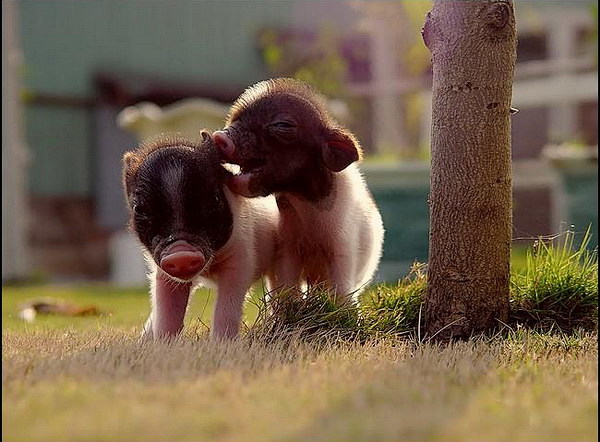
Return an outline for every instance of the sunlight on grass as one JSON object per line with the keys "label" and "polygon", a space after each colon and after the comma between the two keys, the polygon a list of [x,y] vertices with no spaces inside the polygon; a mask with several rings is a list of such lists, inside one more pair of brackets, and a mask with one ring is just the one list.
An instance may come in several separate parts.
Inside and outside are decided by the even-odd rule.
{"label": "sunlight on grass", "polygon": [[417,328],[420,314],[422,301],[427,288],[426,271],[426,265],[421,263],[415,263],[406,277],[399,281],[397,285],[382,285],[369,290],[361,297],[360,310],[363,326],[367,332],[400,333],[412,332]]}
{"label": "sunlight on grass", "polygon": [[[125,289],[103,284],[88,285],[61,286],[53,285],[3,287],[2,300],[2,318],[3,330],[9,329],[14,330],[62,329],[68,327],[74,330],[90,330],[111,327],[140,330],[148,316],[151,309],[147,287]],[[18,316],[20,307],[26,303],[44,298],[72,303],[78,306],[95,306],[103,313],[98,316],[84,316],[80,317],[47,315],[38,315],[35,321],[28,323]],[[215,297],[215,291],[204,289],[197,290],[192,297],[186,318],[186,326],[196,329],[204,329],[211,324]],[[257,314],[257,307],[251,303],[247,303],[246,310],[247,321],[253,321]],[[262,291],[258,286],[252,289],[252,298],[257,298]]]}
{"label": "sunlight on grass", "polygon": [[[275,340],[296,336],[317,340],[340,339],[362,340],[382,334],[393,335],[407,335],[421,339],[429,338],[420,334],[423,303],[427,289],[426,264],[415,263],[409,274],[394,285],[380,284],[367,289],[361,296],[358,307],[340,307],[331,301],[327,292],[318,287],[311,288],[305,296],[284,296],[283,301],[275,298],[275,305],[266,305],[259,309],[258,321],[250,331],[254,335],[269,335]],[[512,269],[509,319],[507,324],[499,324],[499,328],[517,328],[523,326],[542,331],[554,328],[568,332],[581,328],[588,330],[596,330],[598,315],[598,273],[597,252],[588,250],[590,237],[588,231],[576,246],[576,233],[569,231],[550,239],[539,239],[533,249],[519,250],[512,254],[516,262]]]}
{"label": "sunlight on grass", "polygon": [[[255,287],[245,309],[246,326],[242,337],[231,342],[214,341],[207,337],[215,293],[200,289],[193,298],[183,335],[168,342],[138,344],[138,337],[150,307],[146,288],[120,290],[108,285],[3,287],[3,395],[3,440],[49,441],[112,440],[191,441],[417,440],[422,441],[474,440],[496,441],[597,440],[597,253],[586,250],[587,236],[576,246],[572,232],[551,242],[540,242],[533,251],[513,253],[513,264],[511,326],[501,334],[443,345],[419,340],[417,332],[426,285],[426,266],[418,263],[397,285],[381,284],[365,290],[357,307],[338,307],[322,287],[313,287],[307,295],[291,292],[265,303],[260,286]],[[105,312],[104,316],[79,318],[42,316],[30,324],[17,317],[19,306],[27,300],[52,297],[85,306],[93,305]]]}
{"label": "sunlight on grass", "polygon": [[203,336],[141,346],[136,343],[137,334],[114,329],[70,333],[58,330],[3,333],[3,440],[59,441],[94,440],[210,441],[401,440],[437,441],[458,440],[553,440],[552,435],[569,435],[575,441],[593,441],[597,434],[597,336],[589,334],[552,336],[519,332],[504,338],[482,339],[442,346],[403,339],[314,345],[300,339],[276,343],[248,339],[217,343]]}

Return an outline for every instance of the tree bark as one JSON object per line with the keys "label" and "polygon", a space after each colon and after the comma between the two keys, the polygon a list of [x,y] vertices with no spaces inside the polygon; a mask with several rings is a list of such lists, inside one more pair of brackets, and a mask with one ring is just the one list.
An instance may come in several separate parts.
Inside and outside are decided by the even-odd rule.
{"label": "tree bark", "polygon": [[433,69],[432,149],[430,208],[430,240],[428,274],[428,290],[425,302],[425,328],[428,336],[443,339],[468,337],[475,333],[494,328],[507,319],[509,302],[510,249],[512,232],[512,201],[510,123],[512,85],[516,58],[516,35],[513,5],[510,0],[464,1],[436,0],[425,21],[423,38],[432,55]]}

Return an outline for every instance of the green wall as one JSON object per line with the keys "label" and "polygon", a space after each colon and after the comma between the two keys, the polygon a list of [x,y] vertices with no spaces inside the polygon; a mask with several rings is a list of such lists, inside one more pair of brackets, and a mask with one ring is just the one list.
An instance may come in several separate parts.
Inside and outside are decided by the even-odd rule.
{"label": "green wall", "polygon": [[[243,87],[266,76],[256,44],[256,34],[262,26],[285,24],[291,17],[292,2],[214,1],[20,1],[20,25],[25,59],[24,86],[34,92],[91,98],[93,93],[92,74],[98,70],[137,73],[175,81]],[[33,156],[30,173],[30,186],[33,193],[45,195],[89,195],[93,185],[93,123],[91,111],[83,108],[66,108],[29,104],[26,108],[26,128],[27,140]]]}

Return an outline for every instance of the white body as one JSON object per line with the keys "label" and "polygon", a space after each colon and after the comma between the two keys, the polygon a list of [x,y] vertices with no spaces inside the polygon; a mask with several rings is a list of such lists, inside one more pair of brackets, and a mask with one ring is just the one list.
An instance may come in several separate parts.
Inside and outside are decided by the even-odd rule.
{"label": "white body", "polygon": [[296,286],[301,287],[307,284],[324,283],[334,290],[338,301],[343,303],[356,298],[373,277],[377,269],[382,253],[384,230],[381,216],[371,196],[356,164],[352,164],[343,171],[334,174],[333,186],[331,194],[319,202],[314,203],[290,193],[280,193],[278,198],[284,197],[290,204],[280,203],[281,218],[280,227],[281,242],[275,272],[275,284],[279,286]]}
{"label": "white body", "polygon": [[[225,192],[233,217],[233,231],[227,243],[215,253],[196,278],[187,287],[172,280],[167,280],[168,291],[157,289],[160,284],[164,284],[165,275],[152,259],[148,259],[150,270],[152,312],[144,328],[143,339],[166,335],[172,328],[172,318],[182,306],[175,306],[159,297],[172,295],[179,290],[177,286],[181,285],[181,289],[190,291],[199,286],[216,288],[217,294],[212,331],[213,335],[219,337],[232,337],[238,334],[241,321],[244,300],[253,282],[263,275],[267,276],[267,287],[269,287],[276,248],[279,213],[274,196],[250,199],[234,194],[226,187]],[[187,298],[183,309],[187,307]]]}

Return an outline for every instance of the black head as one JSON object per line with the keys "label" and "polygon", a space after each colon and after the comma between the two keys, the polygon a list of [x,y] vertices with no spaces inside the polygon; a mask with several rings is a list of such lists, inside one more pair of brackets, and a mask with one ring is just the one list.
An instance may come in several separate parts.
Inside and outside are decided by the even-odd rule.
{"label": "black head", "polygon": [[354,136],[333,119],[327,109],[325,99],[308,85],[293,79],[275,79],[258,83],[245,91],[231,107],[225,130],[213,133],[213,138],[226,161],[241,165],[243,177],[235,179],[246,184],[248,188],[241,192],[247,196],[262,196],[275,192],[296,192],[316,200],[326,192],[333,173],[341,171],[361,157],[360,145]]}
{"label": "black head", "polygon": [[231,175],[220,165],[220,159],[209,134],[203,131],[201,144],[178,138],[162,138],[142,145],[134,151],[124,155],[123,177],[125,192],[130,214],[130,228],[150,254],[158,266],[177,279],[188,280],[197,275],[212,256],[218,250],[229,240],[233,226],[232,214],[223,189],[225,182]]}

